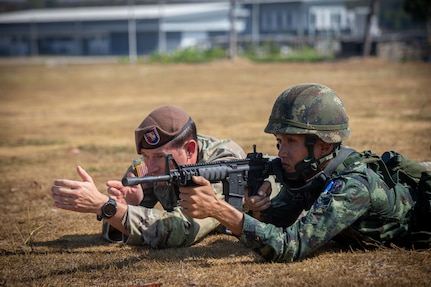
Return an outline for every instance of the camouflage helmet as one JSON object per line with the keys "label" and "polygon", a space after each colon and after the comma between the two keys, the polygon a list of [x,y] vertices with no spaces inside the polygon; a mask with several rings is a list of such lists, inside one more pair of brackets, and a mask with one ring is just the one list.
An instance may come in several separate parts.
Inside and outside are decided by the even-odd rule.
{"label": "camouflage helmet", "polygon": [[274,134],[310,134],[315,135],[325,142],[330,143],[340,143],[350,135],[350,131],[347,114],[341,100],[333,90],[321,84],[309,83],[296,85],[291,87],[282,92],[275,102],[267,125],[264,132]]}

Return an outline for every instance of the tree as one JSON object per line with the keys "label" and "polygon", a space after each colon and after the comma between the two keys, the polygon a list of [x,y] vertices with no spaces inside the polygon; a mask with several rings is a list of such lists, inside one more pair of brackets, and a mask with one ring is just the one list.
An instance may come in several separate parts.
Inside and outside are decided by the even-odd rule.
{"label": "tree", "polygon": [[236,5],[236,0],[230,0],[230,4],[229,19],[230,23],[229,42],[229,58],[233,61],[236,57],[237,43],[236,26],[235,28],[236,22],[236,17],[235,13]]}
{"label": "tree", "polygon": [[430,53],[431,41],[431,1],[429,0],[404,0],[404,10],[413,17],[418,20],[425,20],[426,24],[426,35],[428,47],[427,48],[428,57],[431,57]]}
{"label": "tree", "polygon": [[363,44],[363,56],[365,57],[370,55],[372,42],[371,39],[371,28],[372,20],[376,12],[379,0],[372,0],[370,1],[369,12],[367,16],[365,32]]}

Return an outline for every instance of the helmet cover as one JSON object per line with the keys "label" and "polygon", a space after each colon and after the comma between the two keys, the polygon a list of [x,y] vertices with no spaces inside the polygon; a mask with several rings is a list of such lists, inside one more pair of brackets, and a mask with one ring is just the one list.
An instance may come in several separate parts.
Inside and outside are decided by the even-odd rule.
{"label": "helmet cover", "polygon": [[290,87],[281,93],[275,101],[268,123],[264,131],[273,134],[308,134],[315,135],[323,141],[329,143],[340,143],[350,135],[350,130],[347,115],[343,103],[334,90],[321,84],[309,83],[305,83]]}

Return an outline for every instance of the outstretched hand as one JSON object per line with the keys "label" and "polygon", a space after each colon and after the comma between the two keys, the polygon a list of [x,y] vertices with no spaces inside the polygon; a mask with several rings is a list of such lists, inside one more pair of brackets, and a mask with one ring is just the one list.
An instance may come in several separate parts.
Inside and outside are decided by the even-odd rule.
{"label": "outstretched hand", "polygon": [[98,213],[103,204],[108,200],[108,196],[104,195],[97,190],[92,178],[82,167],[78,166],[77,172],[83,181],[78,181],[66,179],[58,179],[54,180],[54,184],[51,188],[51,195],[54,200],[54,205],[59,208],[86,213]]}

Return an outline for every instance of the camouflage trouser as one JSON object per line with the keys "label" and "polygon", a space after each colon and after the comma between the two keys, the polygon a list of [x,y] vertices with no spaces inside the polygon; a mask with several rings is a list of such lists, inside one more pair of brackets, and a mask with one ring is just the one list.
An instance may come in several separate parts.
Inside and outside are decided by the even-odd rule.
{"label": "camouflage trouser", "polygon": [[193,219],[183,214],[180,207],[175,207],[173,211],[169,212],[153,208],[147,208],[140,206],[129,206],[127,216],[127,228],[130,236],[125,236],[117,230],[104,221],[102,227],[102,237],[109,242],[122,242],[132,245],[148,245],[154,248],[161,248],[182,247],[189,246],[202,238],[219,227],[220,223],[213,218],[197,219]]}

